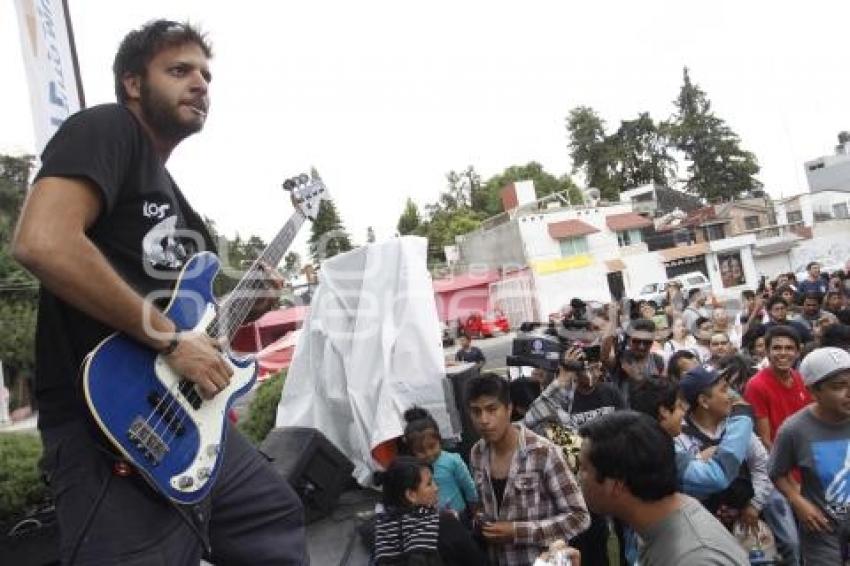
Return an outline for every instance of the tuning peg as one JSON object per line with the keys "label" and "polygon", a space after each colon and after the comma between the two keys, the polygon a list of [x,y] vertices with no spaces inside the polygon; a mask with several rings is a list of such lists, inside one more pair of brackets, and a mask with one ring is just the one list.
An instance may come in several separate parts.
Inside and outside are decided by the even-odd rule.
{"label": "tuning peg", "polygon": [[299,174],[298,180],[300,184],[307,184],[307,183],[309,180],[309,176],[305,174],[301,174],[300,176]]}
{"label": "tuning peg", "polygon": [[296,183],[291,179],[287,179],[282,185],[285,190],[290,191],[291,191],[296,187]]}

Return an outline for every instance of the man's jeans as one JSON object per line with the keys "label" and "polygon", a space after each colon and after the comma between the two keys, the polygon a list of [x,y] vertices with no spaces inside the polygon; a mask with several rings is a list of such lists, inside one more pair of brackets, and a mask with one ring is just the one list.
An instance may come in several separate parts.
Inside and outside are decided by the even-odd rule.
{"label": "man's jeans", "polygon": [[800,565],[800,544],[796,521],[789,503],[775,487],[762,510],[763,518],[773,532],[777,544],[777,548],[786,564],[796,566]]}

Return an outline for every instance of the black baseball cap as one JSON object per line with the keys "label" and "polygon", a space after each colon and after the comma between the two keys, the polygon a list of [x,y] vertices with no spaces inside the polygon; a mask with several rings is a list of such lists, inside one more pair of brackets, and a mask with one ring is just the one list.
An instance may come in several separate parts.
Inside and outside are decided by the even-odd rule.
{"label": "black baseball cap", "polygon": [[683,397],[689,404],[693,405],[696,401],[699,395],[719,381],[724,376],[719,372],[706,369],[701,366],[697,366],[684,374],[680,381],[679,387]]}

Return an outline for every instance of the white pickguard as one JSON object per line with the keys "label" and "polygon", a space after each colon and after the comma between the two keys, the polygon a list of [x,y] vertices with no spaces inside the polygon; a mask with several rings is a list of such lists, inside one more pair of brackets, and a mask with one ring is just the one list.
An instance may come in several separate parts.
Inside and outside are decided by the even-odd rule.
{"label": "white pickguard", "polygon": [[[181,393],[175,393],[173,396],[198,429],[199,439],[198,451],[191,465],[181,473],[172,477],[169,482],[174,489],[187,493],[199,490],[210,480],[210,473],[214,468],[220,453],[220,441],[227,417],[227,403],[234,393],[242,388],[252,379],[254,372],[253,364],[243,369],[235,366],[225,357],[225,362],[234,370],[229,385],[210,400],[204,399],[199,409],[194,409]],[[155,363],[155,372],[158,378],[167,391],[175,391],[181,379],[171,368],[163,358],[158,356]],[[215,307],[209,304],[205,313],[194,330],[202,333],[215,316]]]}

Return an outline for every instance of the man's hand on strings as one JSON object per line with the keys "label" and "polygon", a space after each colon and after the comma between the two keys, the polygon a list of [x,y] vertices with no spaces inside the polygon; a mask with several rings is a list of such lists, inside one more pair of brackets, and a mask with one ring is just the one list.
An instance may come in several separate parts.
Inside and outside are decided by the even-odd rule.
{"label": "man's hand on strings", "polygon": [[245,321],[246,322],[251,322],[259,318],[266,313],[279,307],[279,300],[285,285],[285,280],[278,270],[261,261],[257,266],[263,277],[261,287],[256,290],[257,298],[252,307]]}

